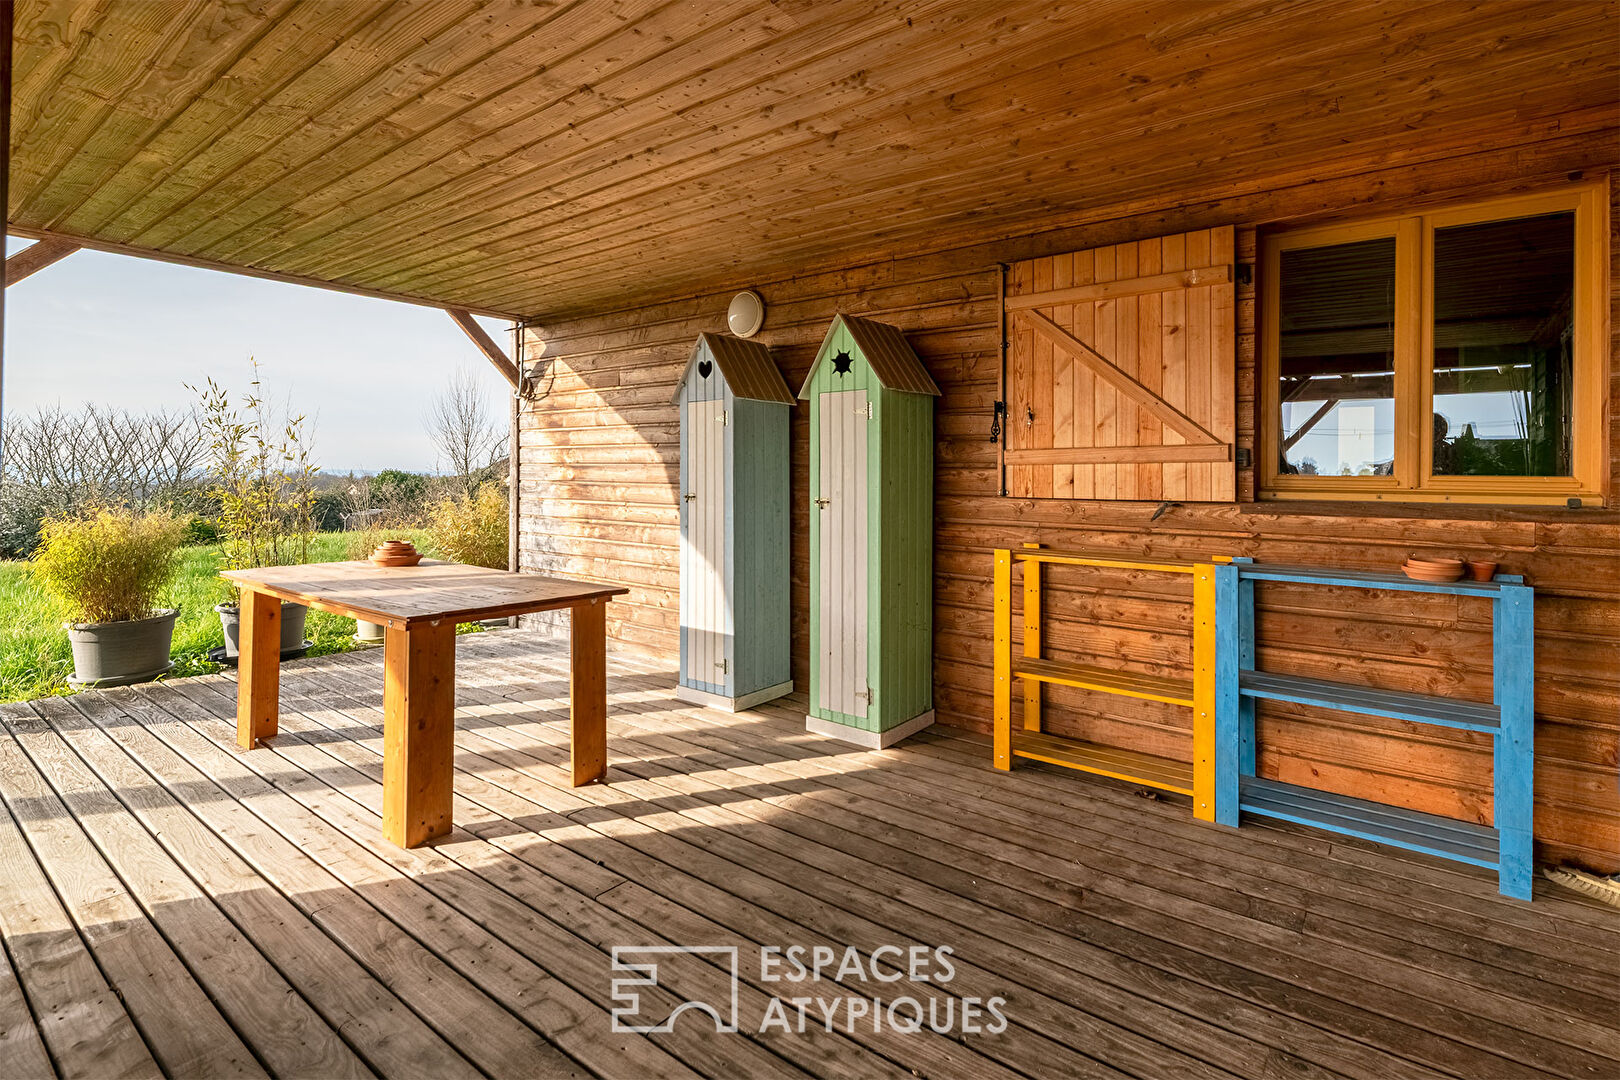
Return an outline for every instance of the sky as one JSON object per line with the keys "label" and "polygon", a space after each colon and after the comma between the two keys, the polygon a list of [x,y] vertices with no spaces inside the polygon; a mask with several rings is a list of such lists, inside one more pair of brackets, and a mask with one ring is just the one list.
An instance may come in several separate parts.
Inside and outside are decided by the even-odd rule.
{"label": "sky", "polygon": [[[194,399],[184,386],[212,378],[235,391],[246,387],[256,357],[267,395],[308,415],[318,464],[329,474],[397,468],[433,472],[437,455],[425,428],[426,411],[458,366],[474,374],[504,429],[509,389],[493,367],[442,310],[82,249],[6,290],[3,411],[9,415],[59,404],[68,409],[87,402],[139,411],[187,407]],[[506,322],[479,318],[498,344],[511,349]],[[28,242],[7,238],[8,255]]]}

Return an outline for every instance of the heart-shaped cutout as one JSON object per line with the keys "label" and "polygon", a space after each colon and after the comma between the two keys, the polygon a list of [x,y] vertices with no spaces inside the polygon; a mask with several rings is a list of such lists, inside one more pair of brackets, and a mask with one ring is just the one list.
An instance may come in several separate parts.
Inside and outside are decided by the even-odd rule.
{"label": "heart-shaped cutout", "polygon": [[707,379],[712,372],[713,366],[710,360],[705,359],[699,362],[697,366],[697,370],[700,378]]}

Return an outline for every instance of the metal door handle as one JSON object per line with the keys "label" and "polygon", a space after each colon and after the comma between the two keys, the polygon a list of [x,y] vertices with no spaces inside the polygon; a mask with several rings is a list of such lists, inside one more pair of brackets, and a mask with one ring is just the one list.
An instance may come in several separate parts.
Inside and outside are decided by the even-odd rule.
{"label": "metal door handle", "polygon": [[695,500],[698,496],[694,493],[688,493],[683,496],[683,500],[687,502]]}
{"label": "metal door handle", "polygon": [[826,498],[818,498],[814,500],[816,506],[821,509],[825,509],[829,505],[830,500]]}

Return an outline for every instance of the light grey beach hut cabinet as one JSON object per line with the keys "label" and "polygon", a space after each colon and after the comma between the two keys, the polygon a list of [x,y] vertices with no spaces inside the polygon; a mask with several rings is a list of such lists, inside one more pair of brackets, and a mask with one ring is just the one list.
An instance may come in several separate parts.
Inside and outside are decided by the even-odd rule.
{"label": "light grey beach hut cabinet", "polygon": [[790,640],[790,420],[794,399],[765,344],[706,332],[699,337],[674,397],[680,412],[680,674],[675,696],[685,701],[738,711],[792,691]]}

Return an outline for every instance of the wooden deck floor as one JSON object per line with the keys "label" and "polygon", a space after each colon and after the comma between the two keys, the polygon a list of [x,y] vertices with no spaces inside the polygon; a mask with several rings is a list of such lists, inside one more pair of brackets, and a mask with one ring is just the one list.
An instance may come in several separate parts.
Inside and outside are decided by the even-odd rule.
{"label": "wooden deck floor", "polygon": [[[668,672],[616,661],[610,683],[610,786],[566,788],[566,656],[557,645],[521,632],[460,638],[456,833],[433,849],[404,852],[381,841],[380,653],[305,661],[285,667],[282,732],[271,748],[242,756],[233,747],[234,681],[212,677],[0,707],[0,1076],[457,1076],[1210,1077],[1620,1076],[1620,916],[1541,883],[1533,906],[1500,899],[1488,874],[1292,828],[1253,824],[1236,833],[1194,823],[1185,805],[1037,765],[998,775],[983,738],[937,729],[884,753],[861,752],[806,734],[791,702],[738,718],[673,702]],[[663,1034],[613,1034],[612,947],[663,944],[740,946],[739,1033],[716,1034],[709,1018],[689,1013]],[[806,1032],[757,1031],[772,997],[915,998],[920,1006],[1003,996],[1006,1030],[968,1035],[902,1032],[839,1012],[830,1033],[814,1008]],[[763,983],[759,945],[850,947],[950,946],[950,982]],[[655,1023],[686,998],[722,1003],[729,993],[725,953],[670,959],[636,1020]]]}

